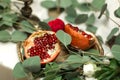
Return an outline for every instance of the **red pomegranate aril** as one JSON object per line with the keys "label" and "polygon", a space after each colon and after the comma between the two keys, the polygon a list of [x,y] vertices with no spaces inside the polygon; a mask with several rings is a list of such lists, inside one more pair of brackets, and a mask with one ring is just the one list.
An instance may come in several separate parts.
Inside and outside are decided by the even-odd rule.
{"label": "red pomegranate aril", "polygon": [[[57,41],[57,39],[55,35],[53,34],[46,34],[48,33],[44,34],[44,36],[40,37],[36,37],[34,40],[34,42],[35,46],[30,48],[28,51],[30,54],[30,56],[39,55],[41,59],[41,60],[46,59],[50,57],[50,56],[47,52],[49,48],[50,50],[55,48],[56,47],[52,44],[55,44]],[[49,37],[49,38],[48,39],[48,37]]]}
{"label": "red pomegranate aril", "polygon": [[89,39],[93,38],[92,37],[92,36],[88,34],[87,37]]}
{"label": "red pomegranate aril", "polygon": [[81,35],[87,35],[84,31],[80,32],[83,34]]}

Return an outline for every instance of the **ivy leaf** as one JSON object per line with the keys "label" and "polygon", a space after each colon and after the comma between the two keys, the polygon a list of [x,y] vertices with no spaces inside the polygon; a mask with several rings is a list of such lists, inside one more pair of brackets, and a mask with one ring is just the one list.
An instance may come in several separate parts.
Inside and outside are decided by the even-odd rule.
{"label": "ivy leaf", "polygon": [[11,35],[6,31],[0,31],[0,41],[5,42],[10,40],[11,39]]}
{"label": "ivy leaf", "polygon": [[87,25],[88,27],[87,26],[86,30],[95,34],[97,30],[97,27],[96,27],[92,25]]}
{"label": "ivy leaf", "polygon": [[88,15],[86,14],[79,14],[75,19],[75,23],[78,24],[86,22],[88,18]]}
{"label": "ivy leaf", "polygon": [[62,30],[58,30],[60,31],[57,31],[56,35],[59,40],[66,46],[71,43],[71,36],[63,31]]}
{"label": "ivy leaf", "polygon": [[14,31],[12,34],[12,36],[11,41],[16,42],[20,41],[24,41],[27,37],[27,34],[23,32],[19,31]]}
{"label": "ivy leaf", "polygon": [[97,10],[101,10],[102,6],[105,4],[105,0],[93,0],[91,4],[94,9]]}
{"label": "ivy leaf", "polygon": [[120,45],[113,45],[111,49],[113,55],[116,60],[120,61]]}
{"label": "ivy leaf", "polygon": [[117,7],[119,8],[114,11],[114,15],[119,18],[120,18],[120,7]]}
{"label": "ivy leaf", "polygon": [[109,41],[115,34],[116,33],[119,31],[119,28],[113,28],[110,34],[108,35],[107,40]]}
{"label": "ivy leaf", "polygon": [[93,25],[95,21],[95,15],[92,13],[89,17],[86,22],[87,25]]}
{"label": "ivy leaf", "polygon": [[56,7],[56,2],[54,1],[49,1],[51,0],[47,1],[42,1],[41,4],[43,7],[48,8],[52,8]]}
{"label": "ivy leaf", "polygon": [[33,56],[35,57],[31,57],[27,59],[23,62],[23,66],[27,71],[36,72],[40,71],[40,60],[39,56]]}
{"label": "ivy leaf", "polygon": [[66,12],[68,16],[74,17],[78,16],[77,15],[75,8],[73,6],[69,6],[71,7],[66,8]]}
{"label": "ivy leaf", "polygon": [[18,62],[15,66],[13,70],[13,76],[18,79],[27,77],[28,76],[26,72],[25,72],[21,62]]}
{"label": "ivy leaf", "polygon": [[20,22],[20,25],[23,31],[30,33],[32,33],[36,30],[35,29],[32,24],[31,24],[27,21],[23,20],[25,21]]}
{"label": "ivy leaf", "polygon": [[39,24],[42,29],[47,30],[51,30],[50,26],[46,23],[44,22],[40,22]]}
{"label": "ivy leaf", "polygon": [[78,9],[80,9],[82,11],[90,11],[91,9],[91,4],[89,3],[82,3],[78,5]]}
{"label": "ivy leaf", "polygon": [[60,7],[65,8],[66,8],[72,5],[72,1],[70,0],[61,0],[60,3]]}

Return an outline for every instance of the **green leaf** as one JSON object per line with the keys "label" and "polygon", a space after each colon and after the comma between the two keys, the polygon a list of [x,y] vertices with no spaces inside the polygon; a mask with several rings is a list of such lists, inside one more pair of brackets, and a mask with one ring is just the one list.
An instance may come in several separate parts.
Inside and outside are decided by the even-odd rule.
{"label": "green leaf", "polygon": [[46,1],[42,1],[41,4],[43,7],[48,8],[53,8],[57,6],[55,1],[52,1],[48,0]]}
{"label": "green leaf", "polygon": [[91,59],[87,56],[84,56],[82,57],[78,55],[70,55],[66,60],[65,62],[72,63],[82,64],[87,62]]}
{"label": "green leaf", "polygon": [[77,72],[69,72],[65,74],[65,79],[68,80],[81,80],[77,77],[79,76],[79,72],[75,71]]}
{"label": "green leaf", "polygon": [[8,7],[8,4],[4,2],[0,2],[0,8],[3,8],[4,9]]}
{"label": "green leaf", "polygon": [[31,57],[27,59],[23,62],[23,67],[28,71],[32,72],[36,72],[40,71],[41,67],[40,69],[40,60],[39,56],[33,56],[35,57]]}
{"label": "green leaf", "polygon": [[107,4],[104,4],[102,7],[100,14],[98,17],[99,20],[101,17],[107,9]]}
{"label": "green leaf", "polygon": [[105,14],[108,18],[110,15],[108,8],[105,13]]}
{"label": "green leaf", "polygon": [[59,30],[59,32],[58,30],[56,34],[58,39],[66,46],[71,43],[71,36],[63,31],[61,30]]}
{"label": "green leaf", "polygon": [[82,3],[78,5],[78,9],[80,9],[82,11],[90,11],[91,9],[91,4],[89,3]]}
{"label": "green leaf", "polygon": [[99,35],[96,36],[98,40],[102,45],[103,41],[103,40],[101,36]]}
{"label": "green leaf", "polygon": [[102,6],[105,4],[105,0],[93,0],[91,4],[93,8],[93,9],[97,10],[101,10]]}
{"label": "green leaf", "polygon": [[108,34],[107,40],[109,41],[115,34],[116,33],[119,31],[119,28],[113,28],[109,35]]}
{"label": "green leaf", "polygon": [[106,71],[99,75],[100,76],[96,79],[101,80],[105,80],[103,79],[108,80],[110,80],[105,78],[108,77],[111,73],[112,75],[112,71],[110,70],[108,71]]}
{"label": "green leaf", "polygon": [[94,53],[95,54],[99,54],[99,51],[95,49],[91,49],[87,50],[87,52]]}
{"label": "green leaf", "polygon": [[78,24],[80,24],[86,22],[88,18],[88,15],[86,14],[79,14],[75,19],[75,23]]}
{"label": "green leaf", "polygon": [[46,19],[42,22],[44,22],[49,23],[47,22],[51,21],[56,19],[54,17],[50,17]]}
{"label": "green leaf", "polygon": [[65,8],[66,8],[72,5],[72,1],[70,0],[61,0],[60,3],[60,7]]}
{"label": "green leaf", "polygon": [[12,34],[12,36],[11,41],[16,42],[23,41],[27,38],[27,34],[23,32],[19,31],[14,31]]}
{"label": "green leaf", "polygon": [[73,23],[75,23],[75,17],[74,17],[67,15],[65,18],[68,22]]}
{"label": "green leaf", "polygon": [[11,27],[6,25],[2,23],[2,25],[0,22],[1,27],[0,25],[0,31],[5,30],[11,28]]}
{"label": "green leaf", "polygon": [[87,26],[86,30],[95,34],[97,30],[97,27],[96,27],[92,25],[87,25],[88,27]]}
{"label": "green leaf", "polygon": [[55,76],[57,77],[53,80],[62,80],[62,76]]}
{"label": "green leaf", "polygon": [[10,40],[11,39],[11,35],[6,31],[0,31],[0,41],[5,42]]}
{"label": "green leaf", "polygon": [[78,16],[77,15],[75,8],[73,6],[69,6],[71,7],[66,8],[66,12],[68,16],[74,17]]}
{"label": "green leaf", "polygon": [[115,59],[111,59],[113,60],[110,60],[110,64],[109,67],[114,70],[118,68],[119,66],[116,60]]}
{"label": "green leaf", "polygon": [[10,0],[2,0],[6,3],[10,3],[12,1]]}
{"label": "green leaf", "polygon": [[120,61],[120,45],[113,45],[111,49],[113,55],[116,60]]}
{"label": "green leaf", "polygon": [[25,72],[21,62],[18,62],[15,66],[13,70],[13,76],[18,79],[20,78],[24,78],[28,76],[26,72]]}
{"label": "green leaf", "polygon": [[115,44],[116,44],[120,45],[120,34],[116,36],[115,40]]}
{"label": "green leaf", "polygon": [[44,22],[40,22],[39,24],[42,29],[47,30],[51,30],[50,26],[46,23]]}
{"label": "green leaf", "polygon": [[114,12],[114,14],[116,17],[120,18],[120,7],[118,7]]}
{"label": "green leaf", "polygon": [[53,73],[52,74],[45,76],[44,80],[54,80],[56,75],[57,74]]}
{"label": "green leaf", "polygon": [[76,7],[76,6],[80,5],[79,4],[78,0],[71,0],[72,4],[72,6]]}
{"label": "green leaf", "polygon": [[57,63],[53,62],[46,64],[45,69],[45,80],[54,80],[56,75],[56,73],[59,69],[59,65]]}
{"label": "green leaf", "polygon": [[95,21],[95,15],[92,13],[88,18],[86,22],[87,25],[93,25]]}
{"label": "green leaf", "polygon": [[35,29],[32,24],[31,24],[27,21],[23,20],[25,21],[20,22],[20,25],[23,31],[30,33],[32,33],[36,30]]}
{"label": "green leaf", "polygon": [[18,19],[16,14],[6,13],[5,12],[2,16],[2,20],[0,22],[1,23],[7,26],[13,26],[13,23],[15,23],[17,19]]}

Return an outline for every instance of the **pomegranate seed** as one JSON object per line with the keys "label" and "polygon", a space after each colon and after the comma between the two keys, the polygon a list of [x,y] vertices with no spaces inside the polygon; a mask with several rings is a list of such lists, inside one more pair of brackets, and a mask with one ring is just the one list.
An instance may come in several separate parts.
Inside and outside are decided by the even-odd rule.
{"label": "pomegranate seed", "polygon": [[84,31],[80,32],[83,34],[81,35],[87,35]]}
{"label": "pomegranate seed", "polygon": [[55,34],[50,34],[46,33],[41,37],[36,37],[34,40],[34,46],[31,47],[28,51],[29,54],[30,52],[30,56],[36,56],[36,55],[40,57],[42,61],[44,59],[50,58],[50,56],[47,52],[47,51],[55,48],[54,44],[58,43],[57,42],[57,36],[56,38]]}
{"label": "pomegranate seed", "polygon": [[93,38],[92,37],[92,36],[88,34],[87,37],[89,39]]}

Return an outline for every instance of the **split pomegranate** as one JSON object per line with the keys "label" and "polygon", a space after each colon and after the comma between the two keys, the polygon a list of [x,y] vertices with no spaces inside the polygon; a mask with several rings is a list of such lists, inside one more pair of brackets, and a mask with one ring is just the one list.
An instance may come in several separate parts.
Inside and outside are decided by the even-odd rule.
{"label": "split pomegranate", "polygon": [[81,30],[77,27],[75,27],[70,24],[66,24],[65,27],[65,32],[71,35],[72,39],[71,44],[73,47],[78,48],[84,50],[88,49],[92,46],[94,45],[95,41],[93,37],[89,32],[89,34],[85,32],[82,30]]}
{"label": "split pomegranate", "polygon": [[56,36],[55,32],[51,31],[44,31],[40,30],[36,32],[35,32],[30,36],[29,37],[29,38],[24,41],[24,43],[25,57],[28,58],[34,56],[39,56],[41,60],[40,63],[43,64],[48,63],[54,60],[60,52],[61,49],[60,48],[59,42]]}

